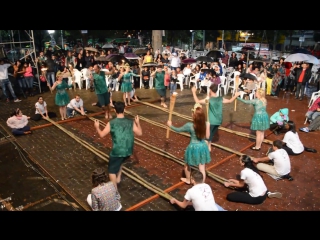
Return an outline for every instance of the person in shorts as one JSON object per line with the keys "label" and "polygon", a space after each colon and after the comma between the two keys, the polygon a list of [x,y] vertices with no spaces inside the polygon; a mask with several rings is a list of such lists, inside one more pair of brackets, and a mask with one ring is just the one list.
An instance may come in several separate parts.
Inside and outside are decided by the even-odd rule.
{"label": "person in shorts", "polygon": [[109,163],[108,165],[109,179],[116,184],[120,183],[121,179],[122,166],[125,161],[133,154],[134,134],[137,136],[142,136],[142,130],[139,121],[138,114],[134,120],[126,118],[124,115],[125,104],[122,102],[115,102],[115,109],[117,117],[108,122],[106,126],[102,131],[100,128],[100,124],[98,120],[95,120],[94,125],[98,133],[101,138],[105,137],[109,133],[111,134],[112,142],[112,148],[110,154]]}

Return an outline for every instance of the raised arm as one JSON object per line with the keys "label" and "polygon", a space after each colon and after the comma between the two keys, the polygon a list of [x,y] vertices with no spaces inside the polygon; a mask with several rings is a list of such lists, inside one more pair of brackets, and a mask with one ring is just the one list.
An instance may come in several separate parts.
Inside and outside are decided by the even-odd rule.
{"label": "raised arm", "polygon": [[205,98],[201,100],[199,100],[196,94],[196,88],[193,86],[191,90],[192,90],[194,100],[196,103],[205,104],[206,103],[206,99],[207,99],[209,98]]}
{"label": "raised arm", "polygon": [[232,103],[240,94],[240,92],[236,92],[234,96],[230,99],[223,98],[223,103]]}

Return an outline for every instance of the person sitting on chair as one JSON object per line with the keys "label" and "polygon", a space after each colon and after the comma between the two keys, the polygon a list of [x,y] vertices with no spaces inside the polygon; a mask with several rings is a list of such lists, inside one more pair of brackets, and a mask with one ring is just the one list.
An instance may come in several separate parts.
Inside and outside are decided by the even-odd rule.
{"label": "person sitting on chair", "polygon": [[282,108],[277,112],[273,114],[270,118],[270,130],[276,135],[278,135],[279,132],[283,130],[285,125],[289,120],[289,115],[288,117],[289,109],[287,108]]}
{"label": "person sitting on chair", "polygon": [[318,97],[311,106],[308,110],[305,116],[306,116],[309,122],[312,122],[316,117],[320,116],[320,97]]}

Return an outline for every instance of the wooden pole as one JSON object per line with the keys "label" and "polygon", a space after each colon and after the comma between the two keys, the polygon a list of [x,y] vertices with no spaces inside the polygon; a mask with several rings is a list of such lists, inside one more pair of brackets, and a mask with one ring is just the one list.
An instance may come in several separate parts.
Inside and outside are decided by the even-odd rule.
{"label": "wooden pole", "polygon": [[[169,117],[168,121],[171,121],[172,119],[172,114],[174,107],[176,99],[177,93],[178,92],[175,92],[171,95],[170,100],[170,106]],[[168,126],[167,129],[166,137],[168,140],[169,136],[170,129]]]}

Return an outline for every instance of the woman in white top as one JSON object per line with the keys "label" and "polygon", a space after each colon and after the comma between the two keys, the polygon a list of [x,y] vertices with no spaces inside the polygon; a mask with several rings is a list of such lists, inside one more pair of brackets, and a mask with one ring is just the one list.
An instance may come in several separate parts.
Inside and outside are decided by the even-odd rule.
{"label": "woman in white top", "polygon": [[290,155],[297,155],[301,154],[304,150],[310,152],[314,152],[314,153],[318,152],[314,149],[312,148],[305,147],[300,140],[299,137],[298,132],[297,134],[295,123],[292,121],[287,121],[289,122],[285,125],[285,129],[287,129],[288,130],[284,136],[283,140],[282,140],[284,144],[282,148]]}
{"label": "woman in white top", "polygon": [[12,130],[12,134],[16,136],[20,135],[24,135],[31,134],[30,126],[28,124],[28,119],[31,118],[27,116],[22,114],[22,111],[18,108],[13,112],[11,113],[10,118],[8,118],[7,122],[7,126],[11,128]]}
{"label": "woman in white top", "polygon": [[48,112],[47,109],[47,105],[42,96],[40,96],[39,95],[38,100],[35,104],[35,109],[36,109],[35,113],[31,118],[32,120],[37,121],[41,120],[42,118],[45,119],[48,117],[49,118],[53,118],[57,116],[54,112]]}
{"label": "woman in white top", "polygon": [[236,191],[228,194],[227,196],[227,200],[233,202],[237,202],[251,204],[260,204],[264,202],[267,197],[274,198],[281,198],[282,194],[278,192],[272,193],[268,191],[266,186],[258,170],[254,165],[254,163],[249,156],[243,154],[240,158],[240,164],[245,168],[241,172],[240,176],[240,180],[230,179],[223,184],[227,187],[238,187],[240,191]]}

